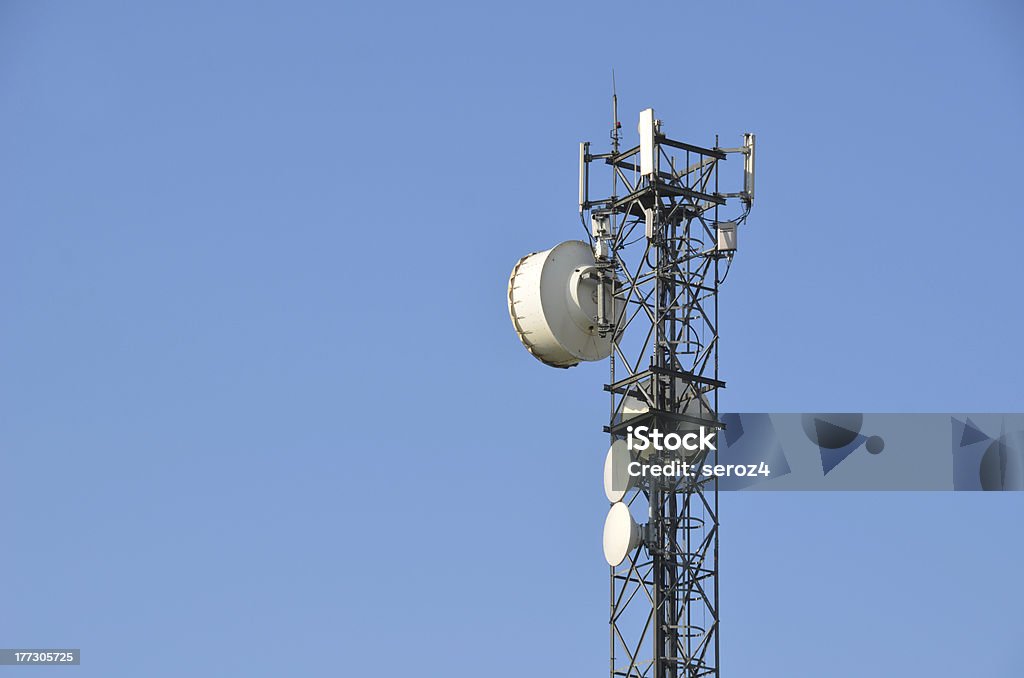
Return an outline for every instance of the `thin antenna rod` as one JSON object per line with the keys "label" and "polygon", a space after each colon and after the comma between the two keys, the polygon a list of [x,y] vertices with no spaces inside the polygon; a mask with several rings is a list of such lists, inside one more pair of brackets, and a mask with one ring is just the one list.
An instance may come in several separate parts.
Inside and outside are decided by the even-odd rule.
{"label": "thin antenna rod", "polygon": [[612,98],[613,118],[613,125],[611,133],[612,144],[614,153],[618,155],[619,149],[621,123],[619,122],[617,110],[617,94],[614,67],[612,70],[612,84],[613,94]]}

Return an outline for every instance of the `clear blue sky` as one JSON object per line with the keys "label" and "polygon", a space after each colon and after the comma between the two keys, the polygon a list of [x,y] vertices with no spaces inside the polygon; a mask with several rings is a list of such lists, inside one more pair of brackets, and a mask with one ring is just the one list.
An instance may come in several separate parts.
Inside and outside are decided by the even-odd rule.
{"label": "clear blue sky", "polygon": [[[577,141],[607,139],[610,69],[615,66],[626,131],[641,108],[653,106],[673,137],[737,145],[744,131],[758,132],[758,199],[722,300],[723,408],[736,411],[1024,411],[1021,302],[1024,10],[1016,1],[804,3],[351,3],[41,2],[0,2],[0,561],[0,646],[80,646],[81,668],[1,669],[12,676],[599,676],[607,673],[607,572],[600,549],[606,365],[554,371],[529,358],[516,341],[504,307],[507,275],[519,256],[576,236]],[[722,509],[722,676],[1017,676],[1024,670],[1024,495],[854,494],[727,495]]]}

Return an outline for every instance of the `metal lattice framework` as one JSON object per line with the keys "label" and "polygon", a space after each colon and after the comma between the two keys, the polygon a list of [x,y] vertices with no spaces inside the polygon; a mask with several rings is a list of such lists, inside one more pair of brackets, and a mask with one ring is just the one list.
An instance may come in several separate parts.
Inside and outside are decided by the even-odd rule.
{"label": "metal lattice framework", "polygon": [[[752,191],[728,194],[719,193],[719,164],[732,152],[752,154],[752,135],[741,149],[705,148],[669,139],[660,133],[660,122],[653,120],[652,145],[619,151],[618,123],[612,132],[612,152],[591,155],[588,142],[581,145],[581,214],[589,212],[598,267],[615,298],[613,318],[607,318],[603,329],[619,337],[610,364],[611,413],[607,431],[613,440],[625,437],[627,426],[645,425],[664,431],[718,427],[718,390],[726,385],[718,377],[718,290],[733,254],[719,245],[719,229],[742,221],[749,210]],[[648,515],[641,544],[610,575],[610,677],[719,676],[718,540],[719,535],[717,479],[698,477],[646,477],[624,499],[634,516]],[[612,172],[610,197],[590,201],[590,164],[601,160]],[[733,197],[741,197],[746,208],[738,219],[721,223],[718,211]],[[713,459],[689,458],[691,464],[717,463],[717,451]]]}

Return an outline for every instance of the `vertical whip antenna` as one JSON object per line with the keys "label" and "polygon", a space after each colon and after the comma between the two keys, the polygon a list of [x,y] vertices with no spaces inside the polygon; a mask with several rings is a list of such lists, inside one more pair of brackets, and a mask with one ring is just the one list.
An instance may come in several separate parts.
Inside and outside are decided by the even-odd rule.
{"label": "vertical whip antenna", "polygon": [[618,119],[617,106],[617,95],[614,69],[612,69],[612,102],[613,124],[610,137],[612,141],[613,152],[617,154],[619,150],[619,144],[621,136],[620,132],[621,124]]}

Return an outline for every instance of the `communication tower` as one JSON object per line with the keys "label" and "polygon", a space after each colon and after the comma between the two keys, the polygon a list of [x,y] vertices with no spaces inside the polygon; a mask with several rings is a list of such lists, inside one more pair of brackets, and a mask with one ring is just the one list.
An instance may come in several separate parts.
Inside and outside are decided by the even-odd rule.
{"label": "communication tower", "polygon": [[[704,147],[667,138],[650,107],[639,114],[639,144],[623,151],[615,98],[610,151],[593,154],[589,141],[579,144],[579,213],[588,241],[568,241],[522,258],[512,270],[508,292],[509,313],[522,344],[541,362],[564,369],[585,361],[609,360],[610,403],[604,485],[610,508],[604,526],[604,552],[610,568],[610,677],[651,678],[719,676],[718,484],[715,475],[630,477],[625,471],[630,461],[717,463],[717,452],[632,451],[626,443],[627,428],[643,426],[674,433],[724,427],[718,420],[718,391],[726,385],[720,378],[718,355],[718,294],[737,249],[737,228],[747,219],[754,197],[755,135],[746,133],[741,147]],[[724,193],[719,187],[719,166],[732,154],[742,156],[742,190]],[[590,179],[601,168],[608,174],[610,193],[593,194]]]}

